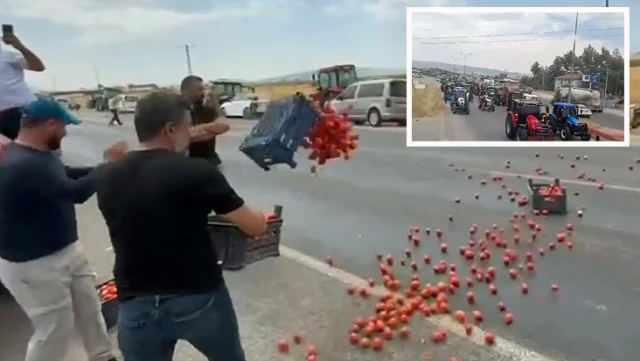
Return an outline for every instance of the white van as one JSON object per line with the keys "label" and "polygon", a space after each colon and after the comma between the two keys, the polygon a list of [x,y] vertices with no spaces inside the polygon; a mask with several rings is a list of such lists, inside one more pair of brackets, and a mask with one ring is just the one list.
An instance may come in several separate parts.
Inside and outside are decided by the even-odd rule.
{"label": "white van", "polygon": [[403,79],[395,79],[390,78],[384,79],[371,80],[356,82],[348,87],[331,103],[338,113],[347,113],[352,121],[357,124],[362,124],[366,122],[373,127],[377,127],[381,126],[383,122],[394,122],[402,126],[406,126],[406,108],[407,104],[406,93],[407,82]]}
{"label": "white van", "polygon": [[120,95],[122,98],[122,107],[120,111],[120,112],[125,113],[134,113],[137,106],[138,101],[140,100],[140,97],[132,95]]}

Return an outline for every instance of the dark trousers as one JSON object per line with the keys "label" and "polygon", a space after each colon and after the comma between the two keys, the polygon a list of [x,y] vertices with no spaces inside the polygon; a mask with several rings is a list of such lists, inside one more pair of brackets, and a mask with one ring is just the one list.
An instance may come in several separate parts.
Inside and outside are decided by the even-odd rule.
{"label": "dark trousers", "polygon": [[114,123],[118,123],[118,125],[123,125],[119,117],[119,113],[118,110],[111,110],[112,116],[111,121],[110,119],[109,125],[113,125]]}
{"label": "dark trousers", "polygon": [[125,361],[172,361],[175,347],[178,340],[185,340],[195,347],[210,361],[246,361],[240,338],[237,320],[230,295],[226,286],[224,285],[214,292],[200,295],[180,296],[158,296],[140,297],[120,303],[118,322],[118,343]]}
{"label": "dark trousers", "polygon": [[4,110],[5,111],[0,111],[0,134],[1,134],[13,140],[17,137],[20,130],[21,125],[21,121],[23,114],[23,108],[17,107]]}

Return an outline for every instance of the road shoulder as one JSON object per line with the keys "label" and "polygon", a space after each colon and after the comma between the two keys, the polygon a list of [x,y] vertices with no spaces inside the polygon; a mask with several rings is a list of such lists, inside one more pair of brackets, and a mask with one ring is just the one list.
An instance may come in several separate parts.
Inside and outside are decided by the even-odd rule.
{"label": "road shoulder", "polygon": [[[349,331],[357,317],[368,317],[373,314],[377,298],[364,299],[346,294],[347,285],[337,280],[306,267],[288,258],[280,257],[259,262],[239,271],[226,273],[225,277],[232,294],[239,322],[247,359],[268,361],[285,360],[304,360],[308,345],[317,346],[319,361],[334,361],[401,360],[448,360],[454,357],[467,361],[507,361],[508,359],[495,353],[487,346],[478,346],[466,338],[449,333],[447,342],[436,346],[426,339],[436,326],[426,320],[420,315],[414,316],[408,325],[412,336],[407,340],[388,341],[381,352],[361,349],[349,343]],[[204,357],[188,344],[179,342],[174,361],[206,361]],[[291,351],[287,356],[278,352],[277,341],[283,338],[290,340],[292,345]],[[304,335],[306,345],[293,346],[292,336],[296,334]]]}
{"label": "road shoulder", "polygon": [[[349,331],[357,317],[368,317],[374,315],[378,296],[367,299],[348,295],[347,290],[351,285],[298,262],[291,257],[283,256],[258,262],[240,271],[225,273],[225,278],[234,300],[248,359],[266,361],[303,359],[304,348],[295,348],[289,356],[284,357],[278,353],[276,342],[283,337],[291,338],[295,333],[301,333],[319,349],[319,359],[326,361],[366,361],[374,357],[378,360],[423,360],[436,359],[448,360],[454,355],[465,361],[514,361],[509,357],[498,355],[491,347],[479,345],[469,338],[450,332],[446,343],[439,345],[425,345],[428,335],[436,329],[436,323],[430,322],[421,315],[414,316],[409,325],[412,335],[409,340],[388,342],[384,351],[374,356],[371,350],[362,350],[349,344]],[[78,207],[79,233],[84,247],[101,281],[111,278],[113,254],[109,245],[106,227],[93,199]],[[206,360],[188,344],[179,343],[174,360]],[[75,340],[67,361],[77,361],[83,352],[79,341]],[[113,342],[117,349],[117,335],[113,334]]]}

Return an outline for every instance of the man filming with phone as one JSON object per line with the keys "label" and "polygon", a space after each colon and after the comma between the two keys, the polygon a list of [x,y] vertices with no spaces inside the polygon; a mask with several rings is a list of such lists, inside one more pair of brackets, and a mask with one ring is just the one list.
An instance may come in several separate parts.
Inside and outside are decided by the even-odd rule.
{"label": "man filming with phone", "polygon": [[[0,156],[11,141],[16,138],[19,133],[23,107],[36,100],[36,96],[30,90],[24,78],[24,70],[28,71],[41,72],[45,70],[45,66],[39,57],[20,41],[20,40],[14,33],[13,25],[3,24],[2,29],[2,45],[0,45]],[[19,53],[7,51],[5,44],[14,48]]]}

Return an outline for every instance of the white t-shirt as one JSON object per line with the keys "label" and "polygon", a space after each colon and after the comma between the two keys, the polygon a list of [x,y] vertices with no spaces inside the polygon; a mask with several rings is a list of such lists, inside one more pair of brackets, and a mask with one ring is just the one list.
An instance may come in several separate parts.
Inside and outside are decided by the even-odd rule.
{"label": "white t-shirt", "polygon": [[25,106],[33,101],[37,100],[36,96],[33,94],[27,85],[24,76],[24,72],[27,67],[26,61],[20,54],[0,49],[0,111],[12,108]]}
{"label": "white t-shirt", "polygon": [[110,110],[121,110],[123,106],[123,99],[119,96],[115,96],[112,98],[108,100]]}

